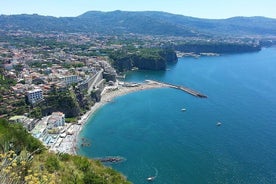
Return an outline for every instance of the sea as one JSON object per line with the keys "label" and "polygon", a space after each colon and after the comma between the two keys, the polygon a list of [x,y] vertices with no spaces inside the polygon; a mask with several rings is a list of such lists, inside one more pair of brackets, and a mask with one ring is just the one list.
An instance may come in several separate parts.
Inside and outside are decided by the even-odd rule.
{"label": "sea", "polygon": [[[126,176],[128,180],[136,184],[149,183],[147,177],[155,177],[151,183],[159,184],[276,184],[276,48],[263,48],[260,52],[214,56],[204,56],[199,58],[187,57],[179,58],[178,62],[168,64],[166,71],[134,71],[127,74],[125,81],[130,82],[142,82],[149,79],[185,86],[198,91],[208,96],[208,98],[198,98],[177,89],[165,88],[140,91],[118,97],[104,106],[91,116],[79,136],[79,147],[78,154],[93,158],[109,156],[122,156],[126,161],[106,165],[117,170]],[[82,138],[90,142],[90,146],[80,146]],[[220,127],[216,124],[220,122]]]}

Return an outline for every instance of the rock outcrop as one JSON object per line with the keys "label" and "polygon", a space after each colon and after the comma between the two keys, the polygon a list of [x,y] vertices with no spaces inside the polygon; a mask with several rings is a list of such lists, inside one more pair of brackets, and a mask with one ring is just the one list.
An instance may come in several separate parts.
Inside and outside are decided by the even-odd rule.
{"label": "rock outcrop", "polygon": [[190,43],[180,44],[175,46],[175,50],[183,52],[192,52],[197,54],[204,53],[211,53],[226,54],[235,53],[254,52],[259,51],[261,50],[261,46],[257,44],[253,44],[235,43],[225,43],[216,42],[212,43]]}
{"label": "rock outcrop", "polygon": [[120,72],[124,72],[130,70],[135,67],[141,70],[165,70],[166,68],[166,63],[169,62],[177,61],[177,57],[175,52],[173,50],[169,49],[140,49],[142,50],[137,50],[134,52],[122,51],[118,51],[111,54],[110,57],[112,60],[113,67],[118,71]]}

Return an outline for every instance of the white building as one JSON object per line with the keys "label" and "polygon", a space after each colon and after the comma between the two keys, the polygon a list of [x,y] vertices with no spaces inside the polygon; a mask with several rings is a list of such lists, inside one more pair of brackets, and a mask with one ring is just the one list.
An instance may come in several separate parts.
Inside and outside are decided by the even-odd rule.
{"label": "white building", "polygon": [[60,112],[53,112],[51,116],[49,117],[48,122],[47,124],[51,127],[55,127],[64,126],[65,122],[65,117],[64,113]]}
{"label": "white building", "polygon": [[79,80],[77,75],[71,75],[67,76],[65,76],[61,79],[66,83],[66,85],[74,84],[72,83],[77,83]]}
{"label": "white building", "polygon": [[33,89],[35,90],[27,91],[27,95],[28,101],[29,103],[33,104],[39,101],[43,100],[43,91],[40,89]]}

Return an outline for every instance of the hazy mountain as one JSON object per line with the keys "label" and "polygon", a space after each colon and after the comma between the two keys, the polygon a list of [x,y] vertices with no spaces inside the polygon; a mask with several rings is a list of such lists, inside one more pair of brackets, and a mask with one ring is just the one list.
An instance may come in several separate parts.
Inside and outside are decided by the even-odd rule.
{"label": "hazy mountain", "polygon": [[77,17],[64,17],[58,18],[49,16],[31,15],[0,15],[0,29],[13,30],[21,29],[36,32],[60,31],[65,32],[84,32],[110,34],[135,33],[141,34],[154,35],[190,36],[207,35],[211,34],[244,36],[250,35],[254,36],[259,35],[276,35],[276,19],[261,17],[235,17],[227,19],[203,19],[190,17],[162,12],[147,11],[141,12],[137,12],[117,11],[109,12],[89,11]]}

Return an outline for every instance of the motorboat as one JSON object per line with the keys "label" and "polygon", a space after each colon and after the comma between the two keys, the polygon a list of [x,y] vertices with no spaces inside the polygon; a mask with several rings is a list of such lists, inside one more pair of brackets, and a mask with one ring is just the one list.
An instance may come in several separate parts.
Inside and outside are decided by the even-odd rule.
{"label": "motorboat", "polygon": [[152,181],[156,178],[152,176],[153,177],[149,177],[148,176],[147,181]]}
{"label": "motorboat", "polygon": [[216,122],[218,123],[215,125],[220,126],[223,124],[221,122]]}
{"label": "motorboat", "polygon": [[148,177],[147,180],[147,181],[151,182],[151,181],[155,180],[158,175],[158,171],[155,167],[154,169],[155,171],[155,175],[153,176]]}

